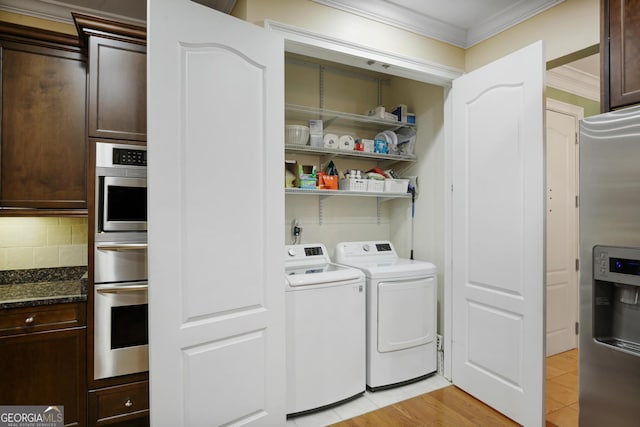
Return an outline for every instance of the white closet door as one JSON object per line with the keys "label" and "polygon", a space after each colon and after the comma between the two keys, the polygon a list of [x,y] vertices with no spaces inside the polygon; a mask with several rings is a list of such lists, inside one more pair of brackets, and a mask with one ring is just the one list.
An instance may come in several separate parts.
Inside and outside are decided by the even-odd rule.
{"label": "white closet door", "polygon": [[576,325],[578,312],[578,274],[576,266],[579,245],[578,238],[578,212],[576,200],[577,192],[577,145],[578,121],[583,115],[582,109],[547,98],[546,123],[547,151],[547,207],[546,212],[547,230],[546,243],[547,253],[546,258],[547,302],[546,355],[550,356],[575,348],[577,343]]}
{"label": "white closet door", "polygon": [[542,426],[544,422],[544,349],[545,327],[544,311],[545,167],[543,87],[544,83],[544,53],[542,41],[532,45],[455,80],[452,91],[453,129],[453,158],[452,233],[453,285],[452,380],[456,385],[521,424],[528,426]]}
{"label": "white closet door", "polygon": [[282,186],[284,107],[284,41],[277,35],[189,0],[153,0],[148,3],[148,127],[150,383],[151,424],[155,426],[285,425],[285,315],[282,249],[284,202]]}

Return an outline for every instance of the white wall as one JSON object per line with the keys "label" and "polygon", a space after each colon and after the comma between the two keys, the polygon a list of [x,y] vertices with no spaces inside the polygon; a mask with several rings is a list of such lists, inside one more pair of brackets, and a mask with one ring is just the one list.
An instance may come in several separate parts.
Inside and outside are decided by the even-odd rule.
{"label": "white wall", "polygon": [[566,0],[565,1],[501,33],[466,50],[465,55],[466,61],[465,70],[470,71],[495,60],[539,40],[545,41],[546,61],[563,57],[591,46],[599,44],[600,36],[600,0]]}

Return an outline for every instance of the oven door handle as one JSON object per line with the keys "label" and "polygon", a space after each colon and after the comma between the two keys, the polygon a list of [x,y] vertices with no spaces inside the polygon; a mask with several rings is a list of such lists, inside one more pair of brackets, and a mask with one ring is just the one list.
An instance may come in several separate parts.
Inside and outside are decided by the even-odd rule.
{"label": "oven door handle", "polygon": [[148,244],[144,243],[131,243],[129,244],[125,244],[103,245],[98,245],[96,250],[111,251],[125,251],[148,250]]}
{"label": "oven door handle", "polygon": [[148,291],[148,285],[134,285],[132,286],[123,286],[103,287],[95,289],[99,293],[106,293],[113,294],[129,292],[133,292]]}

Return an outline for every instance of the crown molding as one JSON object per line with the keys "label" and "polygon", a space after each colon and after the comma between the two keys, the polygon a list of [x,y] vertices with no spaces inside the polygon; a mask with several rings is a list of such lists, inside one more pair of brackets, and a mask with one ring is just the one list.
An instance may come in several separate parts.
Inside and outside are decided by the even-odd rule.
{"label": "crown molding", "polygon": [[379,22],[452,44],[459,47],[465,47],[466,41],[466,30],[435,19],[426,15],[418,14],[398,5],[382,0],[311,0],[317,3],[347,12],[375,21]]}
{"label": "crown molding", "polygon": [[0,6],[0,10],[47,20],[57,22],[74,25],[74,23],[71,12],[79,12],[111,19],[122,22],[133,24],[146,26],[146,21],[132,18],[127,16],[104,12],[84,7],[67,4],[53,0],[2,0]]}
{"label": "crown molding", "polygon": [[587,73],[570,66],[564,65],[547,71],[546,80],[546,85],[570,93],[595,101],[600,102],[600,79],[596,76]]}
{"label": "crown molding", "polygon": [[520,1],[490,18],[471,27],[467,30],[466,44],[465,48],[468,48],[489,38],[549,9],[565,1],[566,0],[520,0]]}
{"label": "crown molding", "polygon": [[566,0],[520,0],[512,6],[473,26],[468,29],[461,28],[436,19],[430,16],[417,13],[394,3],[384,0],[311,0],[317,3],[331,7],[389,25],[409,31],[466,49],[538,14]]}

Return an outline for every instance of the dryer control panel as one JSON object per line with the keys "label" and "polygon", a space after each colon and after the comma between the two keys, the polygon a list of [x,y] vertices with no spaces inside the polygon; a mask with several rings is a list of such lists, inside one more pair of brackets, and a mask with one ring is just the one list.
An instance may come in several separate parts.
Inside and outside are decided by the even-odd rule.
{"label": "dryer control panel", "polygon": [[341,262],[347,262],[350,260],[379,260],[383,259],[388,260],[393,260],[399,258],[391,242],[387,241],[363,241],[361,242],[345,242],[339,243],[336,247],[336,258]]}

